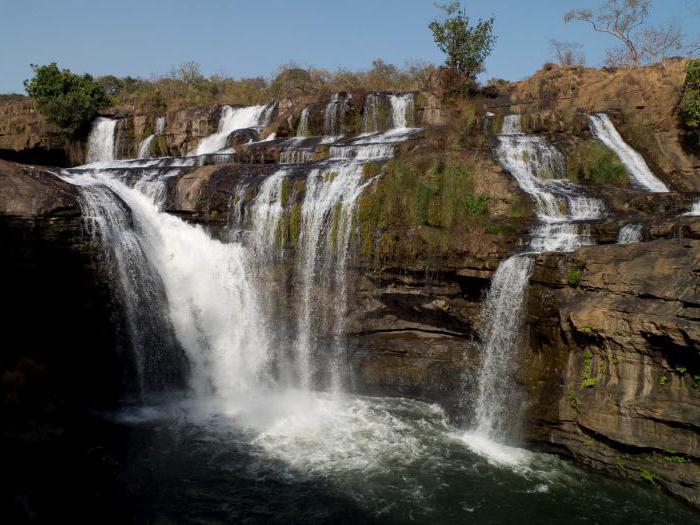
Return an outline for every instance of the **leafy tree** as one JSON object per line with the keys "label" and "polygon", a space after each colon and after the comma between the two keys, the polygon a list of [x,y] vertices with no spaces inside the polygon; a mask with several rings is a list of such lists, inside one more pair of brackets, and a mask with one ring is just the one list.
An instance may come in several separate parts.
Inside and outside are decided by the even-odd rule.
{"label": "leafy tree", "polygon": [[696,131],[700,139],[700,59],[689,61],[686,71],[686,78],[684,92],[680,107],[682,120],[686,127]]}
{"label": "leafy tree", "polygon": [[464,9],[461,9],[459,0],[453,0],[447,4],[437,6],[445,12],[446,17],[444,21],[434,21],[429,24],[429,28],[439,49],[447,55],[447,66],[468,77],[473,78],[483,70],[483,63],[491,52],[497,38],[493,34],[494,17],[485,20],[479,19],[475,25],[470,25],[470,20]]}
{"label": "leafy tree", "polygon": [[273,97],[278,98],[301,96],[313,92],[316,86],[314,79],[308,71],[292,64],[281,67],[277,75],[270,85],[270,91]]}
{"label": "leafy tree", "polygon": [[30,97],[34,99],[38,111],[50,122],[56,125],[62,131],[67,134],[74,135],[86,127],[97,115],[98,110],[109,105],[109,100],[102,86],[95,81],[91,75],[77,75],[66,69],[60,70],[55,62],[44,66],[31,65],[35,77],[24,82],[25,88]]}

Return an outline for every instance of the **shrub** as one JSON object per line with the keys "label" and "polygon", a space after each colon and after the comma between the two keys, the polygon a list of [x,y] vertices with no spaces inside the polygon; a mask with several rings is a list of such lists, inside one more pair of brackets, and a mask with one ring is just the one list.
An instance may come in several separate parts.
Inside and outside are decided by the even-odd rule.
{"label": "shrub", "polygon": [[605,184],[621,186],[629,186],[629,178],[625,167],[615,153],[597,140],[589,140],[579,145],[567,156],[567,170],[569,179],[578,183],[592,185],[601,185]]}
{"label": "shrub", "polygon": [[580,283],[581,275],[581,271],[579,270],[573,270],[568,273],[567,277],[567,281],[569,285],[574,286],[578,286]]}
{"label": "shrub", "polygon": [[681,120],[686,127],[693,130],[700,130],[700,59],[690,60],[686,69],[686,77],[683,97],[680,104],[681,114]]}
{"label": "shrub", "polygon": [[60,70],[55,62],[44,66],[31,65],[35,77],[24,82],[25,89],[34,100],[38,111],[50,122],[55,125],[63,132],[69,135],[74,135],[86,128],[89,123],[96,117],[98,110],[109,105],[109,100],[102,86],[95,81],[89,74],[77,75],[66,69]]}

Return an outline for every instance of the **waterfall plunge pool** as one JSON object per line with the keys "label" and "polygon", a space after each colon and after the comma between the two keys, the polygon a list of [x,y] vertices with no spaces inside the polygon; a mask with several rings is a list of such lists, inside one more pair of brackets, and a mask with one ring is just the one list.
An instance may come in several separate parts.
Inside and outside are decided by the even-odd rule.
{"label": "waterfall plunge pool", "polygon": [[697,517],[691,509],[643,484],[613,480],[582,470],[555,456],[504,446],[453,427],[440,407],[408,399],[344,396],[288,391],[244,399],[238,404],[216,399],[191,400],[175,399],[155,405],[128,408],[101,419],[111,434],[121,437],[109,452],[115,459],[129,517],[137,522],[178,523],[519,523],[690,523]]}

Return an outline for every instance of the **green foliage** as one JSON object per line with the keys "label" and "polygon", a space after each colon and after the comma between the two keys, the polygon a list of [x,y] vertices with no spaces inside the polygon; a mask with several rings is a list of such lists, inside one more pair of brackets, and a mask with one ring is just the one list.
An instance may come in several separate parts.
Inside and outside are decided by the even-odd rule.
{"label": "green foliage", "polygon": [[629,186],[629,179],[625,167],[615,153],[597,140],[589,140],[576,147],[567,157],[567,173],[570,180],[578,183],[590,185],[600,185],[607,184],[621,186]]}
{"label": "green foliage", "polygon": [[700,131],[700,59],[690,60],[686,69],[686,77],[684,91],[680,106],[680,110],[681,120],[686,127],[693,130]]}
{"label": "green foliage", "polygon": [[671,455],[665,455],[664,454],[663,459],[667,462],[678,464],[683,464],[690,463],[693,461],[689,458],[684,456],[673,454]]}
{"label": "green foliage", "polygon": [[651,471],[644,468],[640,468],[639,470],[641,478],[646,481],[653,482],[658,479],[660,479],[658,475]]}
{"label": "green foliage", "polygon": [[488,234],[495,234],[512,233],[516,231],[515,227],[509,224],[499,225],[494,224],[490,224],[486,226],[485,231]]}
{"label": "green foliage", "polygon": [[583,359],[584,364],[582,372],[582,377],[581,388],[589,388],[595,386],[597,382],[596,378],[592,377],[593,371],[593,354],[588,350],[584,352]]}
{"label": "green foliage", "polygon": [[579,270],[573,270],[568,273],[567,277],[567,281],[569,285],[573,286],[577,286],[580,284],[581,276],[581,271]]}
{"label": "green foliage", "polygon": [[102,86],[89,75],[77,75],[66,69],[60,70],[55,62],[44,66],[31,65],[35,77],[24,82],[27,93],[34,99],[37,109],[47,120],[55,125],[63,132],[69,135],[74,135],[85,129],[90,122],[97,116],[98,110],[109,105],[109,100]]}
{"label": "green foliage", "polygon": [[[437,247],[444,247],[452,231],[467,228],[483,220],[488,214],[490,199],[486,196],[474,193],[474,173],[470,167],[455,159],[446,158],[442,154],[393,160],[385,166],[384,173],[371,190],[367,191],[359,200],[357,218],[359,224],[360,246],[364,255],[371,255],[376,249],[391,251],[391,247],[397,243],[409,242],[405,236],[385,237],[382,232],[415,231],[428,243]],[[365,176],[376,174],[377,167],[366,167]]]}
{"label": "green foliage", "polygon": [[468,77],[473,78],[483,70],[483,63],[490,53],[497,38],[493,34],[494,17],[484,20],[480,19],[475,25],[471,25],[465,11],[461,9],[459,1],[453,0],[443,6],[439,6],[446,14],[445,20],[441,22],[436,20],[429,24],[429,28],[439,49],[447,55],[446,62],[447,66]]}
{"label": "green foliage", "polygon": [[659,379],[659,385],[663,386],[667,384],[669,381],[668,377],[666,376],[661,376]]}
{"label": "green foliage", "polygon": [[570,407],[578,414],[580,414],[580,407],[578,399],[576,393],[572,390],[568,392],[568,398]]}
{"label": "green foliage", "polygon": [[682,375],[686,373],[687,369],[685,366],[677,366],[675,369],[678,374]]}

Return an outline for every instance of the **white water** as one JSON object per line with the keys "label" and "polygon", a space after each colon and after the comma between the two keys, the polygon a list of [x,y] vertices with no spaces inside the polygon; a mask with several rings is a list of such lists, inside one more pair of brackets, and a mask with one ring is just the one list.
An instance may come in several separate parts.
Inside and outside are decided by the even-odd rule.
{"label": "white water", "polygon": [[219,122],[217,132],[201,140],[195,152],[196,155],[214,153],[226,148],[226,143],[230,134],[237,130],[251,128],[262,128],[269,124],[275,104],[269,104],[263,105],[234,108],[230,106],[223,106],[222,113]]}
{"label": "white water", "polygon": [[115,156],[115,132],[117,120],[101,117],[97,117],[92,124],[91,130],[88,138],[87,145],[86,163],[103,162],[108,162],[114,160]]}
{"label": "white water", "polygon": [[687,216],[700,216],[700,201],[694,203],[690,211],[687,212],[682,215]]}
{"label": "white water", "polygon": [[642,232],[643,224],[629,224],[622,227],[618,235],[617,242],[620,244],[627,244],[632,243],[641,242],[642,238]]}
{"label": "white water", "polygon": [[395,128],[402,129],[409,128],[409,117],[412,123],[414,112],[414,94],[409,93],[398,95],[390,95],[390,102],[392,110],[392,127]]}
{"label": "white water", "polygon": [[337,136],[342,135],[345,122],[345,116],[350,105],[351,95],[336,93],[326,106],[324,113],[324,136]]}
{"label": "white water", "polygon": [[369,93],[366,98],[363,116],[363,123],[362,130],[364,134],[375,133],[382,131],[384,124],[380,119],[383,107],[391,112],[391,122],[388,126],[389,129],[405,129],[412,125],[414,117],[414,94],[410,93],[395,95],[389,95],[381,93]]}
{"label": "white water", "polygon": [[301,112],[299,124],[297,128],[296,137],[303,137],[310,136],[309,118],[310,114],[311,106],[306,106]]}
{"label": "white water", "polygon": [[626,168],[634,183],[647,190],[653,192],[669,192],[669,188],[653,174],[642,156],[625,142],[620,135],[607,115],[603,113],[600,113],[589,116],[589,123],[592,134],[616,153]]}
{"label": "white water", "polygon": [[156,120],[156,128],[155,133],[150,135],[140,143],[137,155],[139,159],[143,159],[151,157],[150,150],[151,144],[157,135],[162,134],[165,128],[165,117],[158,117]]}
{"label": "white water", "polygon": [[533,254],[549,251],[571,251],[591,242],[587,227],[578,222],[598,219],[604,214],[603,202],[587,196],[575,185],[564,179],[565,163],[563,155],[540,137],[521,133],[519,115],[508,115],[505,119],[496,154],[503,167],[508,170],[521,188],[533,198],[536,215],[540,223],[532,230],[530,243],[525,252],[502,261],[493,277],[490,290],[483,307],[481,334],[483,360],[478,382],[478,393],[475,405],[474,428],[463,435],[463,440],[474,452],[494,456],[489,459],[497,463],[517,464],[526,457],[520,449],[501,445],[518,425],[513,419],[520,401],[513,377],[519,351],[529,279],[534,263]]}
{"label": "white water", "polygon": [[[267,367],[270,357],[265,325],[258,312],[257,293],[249,276],[247,249],[237,243],[225,244],[211,238],[203,228],[191,225],[160,210],[154,199],[104,172],[71,174],[68,180],[83,187],[90,216],[104,238],[114,249],[126,297],[135,297],[148,292],[142,288],[143,280],[137,273],[149,267],[162,284],[166,299],[156,306],[166,309],[165,315],[170,321],[178,340],[186,352],[191,367],[190,386],[197,397],[213,396],[225,399],[235,399],[260,391],[270,380]],[[119,201],[116,196],[129,207],[133,228]]]}

